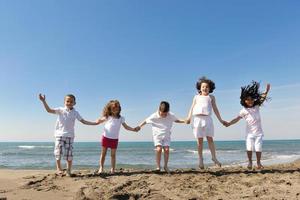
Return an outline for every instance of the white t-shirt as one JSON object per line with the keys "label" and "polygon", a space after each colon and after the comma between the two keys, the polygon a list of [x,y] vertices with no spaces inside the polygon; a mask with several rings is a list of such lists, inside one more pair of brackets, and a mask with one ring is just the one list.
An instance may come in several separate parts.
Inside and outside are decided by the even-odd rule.
{"label": "white t-shirt", "polygon": [[76,119],[80,121],[82,118],[78,112],[74,108],[71,110],[66,107],[61,107],[57,108],[54,108],[55,112],[58,116],[55,127],[55,137],[62,137],[60,136],[66,137],[70,137],[74,138],[75,134],[74,129],[75,125],[75,121]]}
{"label": "white t-shirt", "polygon": [[178,119],[173,113],[169,112],[165,118],[160,117],[159,113],[157,112],[154,113],[146,119],[146,123],[152,125],[153,136],[156,137],[166,136],[171,134],[171,129],[174,121],[178,120]]}
{"label": "white t-shirt", "polygon": [[251,108],[242,108],[242,109],[238,115],[246,120],[246,134],[249,135],[249,134],[256,135],[263,135],[263,132],[261,124],[261,119],[259,110],[259,106],[255,106]]}
{"label": "white t-shirt", "polygon": [[125,121],[125,118],[121,116],[120,118],[116,118],[109,116],[105,123],[104,127],[104,131],[103,135],[108,138],[113,139],[117,139],[119,138],[119,134],[121,126]]}

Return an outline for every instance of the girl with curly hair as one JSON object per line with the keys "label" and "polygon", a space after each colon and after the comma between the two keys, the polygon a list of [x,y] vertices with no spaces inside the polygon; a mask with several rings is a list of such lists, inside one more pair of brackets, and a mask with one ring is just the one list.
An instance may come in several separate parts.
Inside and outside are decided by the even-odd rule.
{"label": "girl with curly hair", "polygon": [[207,139],[209,148],[212,156],[212,160],[216,166],[221,167],[221,163],[217,160],[215,147],[213,139],[214,135],[214,130],[213,121],[211,116],[213,111],[220,122],[225,126],[225,121],[222,120],[221,116],[217,107],[215,96],[211,95],[215,88],[215,83],[211,80],[206,78],[202,76],[196,84],[196,88],[198,92],[198,94],[194,96],[192,104],[187,118],[187,121],[189,124],[193,115],[193,119],[192,126],[194,135],[197,140],[198,147],[199,163],[199,168],[204,170],[203,155],[203,138],[206,137]]}
{"label": "girl with curly hair", "polygon": [[127,130],[136,132],[140,129],[136,128],[133,128],[129,126],[125,123],[125,118],[119,113],[121,113],[121,109],[120,102],[117,100],[112,100],[107,103],[103,110],[102,117],[97,121],[99,124],[105,122],[103,135],[102,136],[102,149],[100,157],[100,167],[98,171],[98,173],[102,173],[104,169],[104,164],[107,151],[108,148],[111,148],[111,168],[110,172],[113,173],[115,172],[116,160],[116,152],[118,144],[119,133],[120,131],[121,125]]}

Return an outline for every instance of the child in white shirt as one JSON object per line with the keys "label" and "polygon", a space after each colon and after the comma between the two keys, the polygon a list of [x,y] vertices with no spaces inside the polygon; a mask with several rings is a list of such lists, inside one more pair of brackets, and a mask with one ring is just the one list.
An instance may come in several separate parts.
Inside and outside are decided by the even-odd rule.
{"label": "child in white shirt", "polygon": [[263,93],[259,92],[259,83],[254,81],[253,80],[252,84],[241,88],[241,93],[240,102],[243,107],[238,116],[225,125],[229,126],[236,123],[241,119],[244,118],[246,122],[246,145],[248,161],[247,169],[252,169],[252,152],[255,151],[257,160],[257,168],[262,169],[263,167],[261,163],[262,145],[263,141],[262,141],[264,134],[262,129],[260,113],[259,111],[261,106],[265,100],[270,89],[270,84],[267,84],[266,91]]}
{"label": "child in white shirt", "polygon": [[111,168],[110,172],[113,173],[115,172],[116,160],[116,152],[118,144],[121,125],[127,130],[137,132],[138,128],[133,128],[129,126],[125,123],[125,118],[119,113],[121,113],[121,109],[120,102],[117,100],[112,100],[107,103],[107,104],[103,110],[103,115],[99,120],[98,118],[97,123],[101,123],[105,122],[104,129],[101,140],[102,148],[100,159],[100,167],[98,171],[98,173],[102,173],[104,170],[104,164],[107,151],[108,148],[112,149],[111,150]]}
{"label": "child in white shirt", "polygon": [[157,171],[161,171],[161,165],[160,165],[162,149],[164,150],[164,170],[168,173],[170,172],[168,168],[169,153],[169,149],[171,140],[171,130],[173,123],[173,122],[180,123],[186,123],[186,121],[178,119],[173,113],[169,112],[170,106],[168,102],[164,101],[162,101],[159,106],[159,110],[151,115],[139,125],[139,128],[143,127],[146,124],[150,124],[152,125],[153,137],[154,145],[156,149],[156,159]]}
{"label": "child in white shirt", "polygon": [[74,107],[76,103],[76,99],[74,95],[70,94],[66,95],[64,99],[64,107],[62,107],[51,109],[47,104],[45,95],[39,94],[39,98],[42,102],[45,108],[48,113],[57,114],[58,116],[56,123],[55,130],[55,146],[54,153],[56,160],[57,175],[62,175],[63,171],[61,165],[61,156],[64,155],[64,157],[67,162],[67,175],[71,177],[71,172],[73,156],[73,145],[75,134],[74,128],[76,119],[84,124],[89,125],[96,125],[100,123],[96,122],[90,122],[83,119],[78,112]]}
{"label": "child in white shirt", "polygon": [[218,119],[224,126],[225,121],[222,120],[221,116],[216,103],[216,99],[212,94],[215,88],[215,83],[211,80],[205,77],[201,77],[196,84],[196,89],[198,90],[198,94],[194,97],[187,119],[189,124],[192,118],[193,118],[192,126],[194,135],[197,140],[199,160],[199,169],[204,169],[203,156],[203,141],[205,137],[206,137],[210,151],[212,156],[212,160],[216,166],[221,167],[221,163],[217,160],[216,151],[213,138],[214,136],[214,128],[213,121],[211,116],[213,111]]}

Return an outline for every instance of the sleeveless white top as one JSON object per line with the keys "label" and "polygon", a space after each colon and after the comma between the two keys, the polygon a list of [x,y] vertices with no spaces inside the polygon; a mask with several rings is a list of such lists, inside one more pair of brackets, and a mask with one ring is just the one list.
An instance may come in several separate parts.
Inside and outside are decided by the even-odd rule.
{"label": "sleeveless white top", "polygon": [[195,105],[194,105],[192,114],[195,115],[211,115],[212,111],[212,100],[210,96],[209,95],[205,96],[201,95],[197,94],[199,95],[195,95],[194,100],[195,98]]}

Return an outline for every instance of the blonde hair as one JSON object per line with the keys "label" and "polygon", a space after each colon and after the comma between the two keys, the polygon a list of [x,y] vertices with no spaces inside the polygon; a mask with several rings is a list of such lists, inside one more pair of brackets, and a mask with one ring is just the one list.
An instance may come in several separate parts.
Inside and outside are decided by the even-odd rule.
{"label": "blonde hair", "polygon": [[107,118],[107,117],[112,116],[113,116],[112,110],[112,108],[116,106],[119,107],[119,111],[116,116],[113,117],[121,118],[119,117],[121,117],[120,112],[121,114],[121,109],[120,102],[117,100],[110,100],[106,105],[103,110],[102,115]]}

